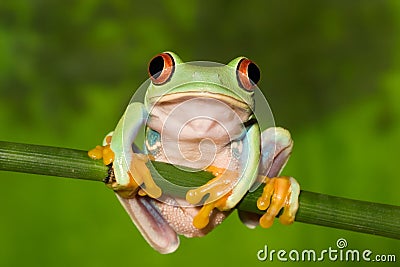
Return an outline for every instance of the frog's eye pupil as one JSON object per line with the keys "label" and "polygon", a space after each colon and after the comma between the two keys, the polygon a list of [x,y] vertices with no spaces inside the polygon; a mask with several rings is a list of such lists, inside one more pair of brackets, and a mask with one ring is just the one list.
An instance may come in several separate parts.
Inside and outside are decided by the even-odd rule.
{"label": "frog's eye pupil", "polygon": [[260,70],[256,64],[250,60],[246,58],[244,58],[238,63],[237,70],[237,77],[239,85],[244,89],[248,91],[252,91],[255,88],[261,77]]}
{"label": "frog's eye pupil", "polygon": [[174,65],[175,65],[173,57],[168,53],[162,53],[158,55],[157,55],[150,60],[148,68],[148,72],[151,80],[152,80],[153,84],[159,85],[163,84],[168,81],[171,77],[174,71]]}
{"label": "frog's eye pupil", "polygon": [[149,74],[155,79],[159,77],[164,67],[164,61],[162,57],[161,56],[157,56],[150,61],[149,66]]}
{"label": "frog's eye pupil", "polygon": [[247,72],[248,72],[248,76],[250,80],[253,84],[257,84],[259,82],[260,78],[260,71],[258,67],[253,62],[249,64]]}

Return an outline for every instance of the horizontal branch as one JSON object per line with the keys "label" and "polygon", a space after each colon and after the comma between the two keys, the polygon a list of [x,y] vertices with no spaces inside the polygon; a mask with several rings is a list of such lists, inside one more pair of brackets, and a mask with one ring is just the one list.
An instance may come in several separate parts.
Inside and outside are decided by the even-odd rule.
{"label": "horizontal branch", "polygon": [[[302,189],[299,200],[299,209],[296,217],[296,221],[305,223],[342,229],[400,239],[400,206],[395,206],[355,200],[311,192]],[[0,170],[28,173],[97,181],[101,181],[108,176],[108,168],[100,161],[93,160],[88,157],[86,151],[64,148],[6,142],[0,142]],[[193,186],[193,180],[197,184],[204,184],[210,177],[209,172],[186,172],[165,163],[154,163],[155,168],[164,178],[172,183],[178,183],[183,186]],[[255,191],[247,194],[239,204],[236,209],[262,214],[257,208],[256,204],[257,198],[262,194],[262,187]]]}

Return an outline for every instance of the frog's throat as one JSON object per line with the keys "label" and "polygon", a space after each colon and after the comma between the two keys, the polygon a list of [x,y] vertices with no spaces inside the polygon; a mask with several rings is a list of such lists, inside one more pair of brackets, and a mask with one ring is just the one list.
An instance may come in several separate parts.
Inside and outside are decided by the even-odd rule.
{"label": "frog's throat", "polygon": [[177,100],[188,99],[192,99],[198,97],[216,99],[233,106],[240,108],[244,110],[249,110],[251,109],[247,103],[236,98],[231,97],[223,94],[214,93],[201,91],[188,91],[186,92],[182,92],[167,94],[161,96],[153,97],[150,99],[150,103],[152,103],[152,105],[157,104],[161,104],[167,102],[173,102]]}

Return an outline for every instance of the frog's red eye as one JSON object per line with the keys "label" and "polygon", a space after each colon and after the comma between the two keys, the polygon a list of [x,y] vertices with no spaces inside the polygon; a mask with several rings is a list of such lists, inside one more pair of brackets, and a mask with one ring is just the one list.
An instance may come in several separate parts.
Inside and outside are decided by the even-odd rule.
{"label": "frog's red eye", "polygon": [[149,63],[148,68],[148,72],[153,84],[160,85],[168,81],[171,77],[174,71],[175,62],[174,61],[173,57],[168,53],[161,53],[152,58]]}
{"label": "frog's red eye", "polygon": [[237,78],[240,86],[246,90],[251,91],[253,90],[260,79],[260,71],[258,67],[255,63],[250,60],[246,58],[244,58],[238,63],[237,68]]}

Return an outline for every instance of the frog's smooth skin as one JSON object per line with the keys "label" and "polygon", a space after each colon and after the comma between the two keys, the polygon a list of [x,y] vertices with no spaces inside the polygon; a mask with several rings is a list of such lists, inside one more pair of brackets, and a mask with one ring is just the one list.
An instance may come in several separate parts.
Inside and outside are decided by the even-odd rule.
{"label": "frog's smooth skin", "polygon": [[[253,62],[241,56],[233,60],[225,67],[184,64],[178,56],[171,52],[164,52],[154,57],[149,64],[149,74],[151,81],[146,94],[144,103],[134,102],[130,103],[115,130],[106,137],[103,147],[98,146],[89,152],[89,156],[98,159],[103,157],[105,164],[113,163],[115,178],[109,184],[143,236],[152,247],[161,253],[171,253],[179,247],[178,234],[188,237],[197,237],[205,235],[222,222],[234,207],[253,186],[265,181],[264,191],[257,204],[258,208],[267,212],[262,216],[239,211],[239,217],[248,227],[252,228],[259,224],[263,227],[271,226],[276,215],[284,208],[279,220],[286,225],[293,222],[298,206],[299,185],[293,177],[278,177],[290,155],[293,143],[288,131],[277,127],[269,128],[260,134],[260,129],[254,114],[254,89],[260,77],[259,69]],[[194,168],[203,168],[214,173],[217,177],[203,186],[188,191],[185,199],[166,196],[159,200],[164,193],[154,182],[145,164],[148,159],[147,154],[154,160]],[[142,125],[147,126],[144,153],[139,151],[133,143]],[[211,140],[212,146],[205,146],[206,150],[198,152],[201,140]],[[213,157],[199,159],[211,147]],[[180,128],[178,139],[174,127],[180,124],[185,126]],[[225,132],[219,128],[213,120],[222,122]],[[195,205],[208,197],[208,201],[200,207]],[[190,115],[200,119],[187,122]],[[179,142],[179,151],[174,149]],[[202,117],[213,118],[208,120]]]}

